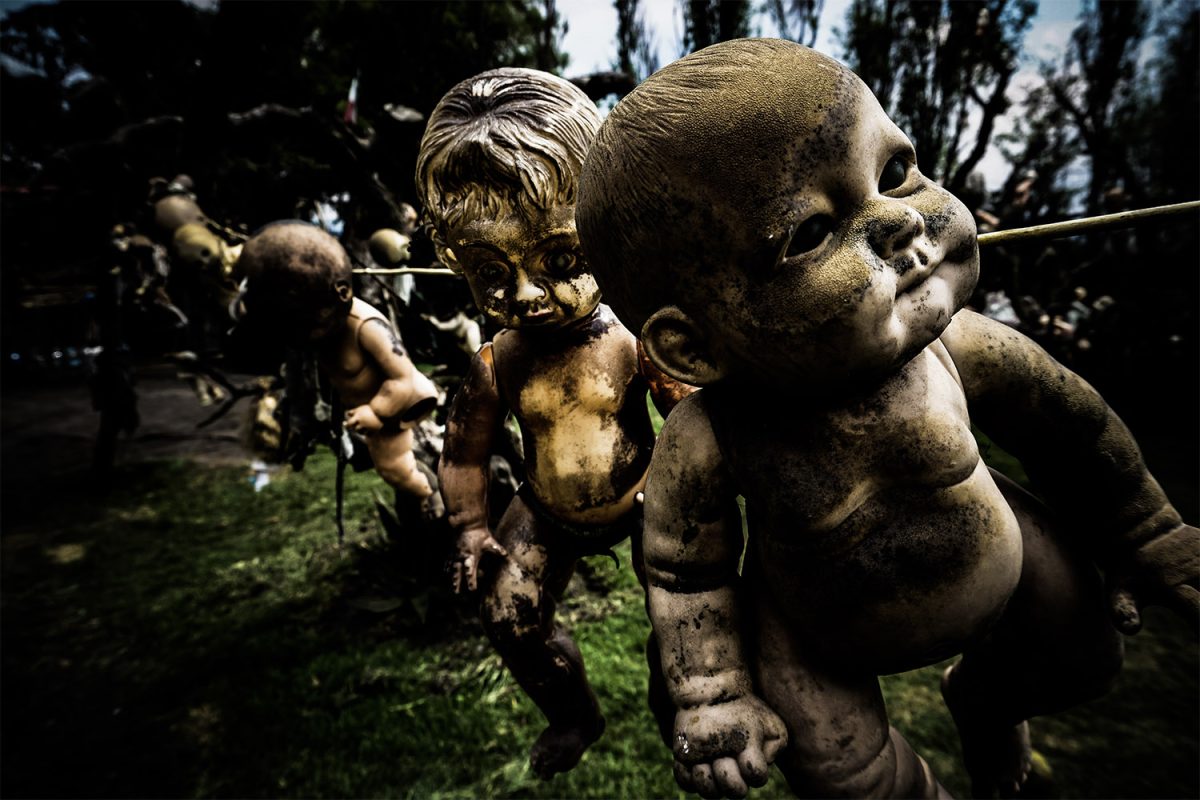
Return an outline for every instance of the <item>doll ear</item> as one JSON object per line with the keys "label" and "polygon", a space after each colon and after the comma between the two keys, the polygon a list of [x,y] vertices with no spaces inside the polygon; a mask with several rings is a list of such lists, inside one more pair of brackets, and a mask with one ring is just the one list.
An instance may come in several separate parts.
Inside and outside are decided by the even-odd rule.
{"label": "doll ear", "polygon": [[462,268],[454,252],[445,242],[441,235],[435,230],[433,226],[427,226],[427,233],[434,246],[436,256],[439,262],[454,272],[461,274]]}
{"label": "doll ear", "polygon": [[352,287],[349,281],[343,279],[339,279],[334,283],[333,288],[335,293],[340,301],[344,303],[350,302],[353,298],[353,292]]}
{"label": "doll ear", "polygon": [[676,379],[695,386],[702,386],[714,383],[724,377],[726,371],[714,356],[704,332],[688,315],[676,306],[666,306],[652,314],[642,328],[641,337],[643,346],[650,359],[665,373]]}

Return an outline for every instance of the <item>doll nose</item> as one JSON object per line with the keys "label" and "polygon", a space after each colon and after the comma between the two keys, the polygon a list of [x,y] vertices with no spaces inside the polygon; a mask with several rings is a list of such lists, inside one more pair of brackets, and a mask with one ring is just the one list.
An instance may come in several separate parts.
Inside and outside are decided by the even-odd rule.
{"label": "doll nose", "polygon": [[906,204],[888,199],[869,212],[873,217],[868,224],[867,237],[871,247],[881,258],[886,260],[907,247],[925,231],[924,219],[920,213]]}
{"label": "doll nose", "polygon": [[517,301],[527,303],[535,302],[546,296],[545,290],[536,284],[529,280],[528,276],[523,271],[519,271],[517,277],[517,282],[516,291],[514,296]]}

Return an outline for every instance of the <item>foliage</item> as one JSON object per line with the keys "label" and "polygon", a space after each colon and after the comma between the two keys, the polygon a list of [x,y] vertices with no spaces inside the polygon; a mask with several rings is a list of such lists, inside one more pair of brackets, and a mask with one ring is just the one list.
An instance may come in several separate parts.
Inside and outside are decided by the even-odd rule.
{"label": "foliage", "polygon": [[[411,108],[425,116],[450,86],[483,70],[503,66],[526,66],[558,71],[566,61],[559,45],[564,27],[553,0],[442,1],[417,3],[316,1],[259,3],[225,2],[211,10],[179,0],[150,3],[35,3],[6,14],[2,26],[5,132],[3,153],[6,176],[63,192],[56,199],[60,214],[82,226],[67,244],[75,252],[53,254],[68,261],[99,249],[110,226],[133,218],[143,202],[149,177],[187,172],[195,175],[202,205],[210,216],[254,226],[295,214],[306,203],[351,192],[359,206],[375,201],[370,182],[380,182],[402,199],[413,199],[412,176],[422,124],[395,117],[386,106]],[[357,125],[340,125],[349,87],[359,78]],[[266,106],[279,112],[235,120],[237,114]],[[390,223],[377,208],[364,225]]]}
{"label": "foliage", "polygon": [[811,47],[815,44],[818,32],[818,26],[825,0],[765,0],[765,10],[779,32],[780,38],[789,39]]}
{"label": "foliage", "polygon": [[748,0],[680,0],[683,23],[682,56],[718,42],[748,36],[751,8]]}
{"label": "foliage", "polygon": [[646,22],[639,0],[614,0],[613,4],[617,12],[618,19],[617,38],[617,57],[613,64],[614,68],[633,76],[639,82],[657,70],[659,66],[653,32]]}
{"label": "foliage", "polygon": [[[542,784],[528,772],[527,750],[543,721],[488,647],[466,604],[435,593],[424,607],[411,603],[407,544],[386,539],[371,507],[378,482],[371,473],[348,475],[346,549],[338,551],[333,526],[333,459],[323,454],[299,474],[283,473],[256,495],[240,470],[174,462],[125,467],[112,495],[89,495],[74,475],[55,482],[6,483],[3,542],[4,796],[543,797],[681,797],[644,701],[646,619],[626,545],[619,549],[621,568],[602,558],[587,560],[569,590],[562,614],[579,642],[609,721],[608,731],[573,772]],[[1034,744],[1051,760],[1064,797],[1195,797],[1196,649],[1191,633],[1169,616],[1150,613],[1147,631],[1129,641],[1128,665],[1114,694],[1084,708],[1035,723]],[[952,724],[937,695],[939,670],[935,667],[883,680],[884,692],[896,723],[959,797],[966,791]],[[758,798],[788,795],[777,772]]]}
{"label": "foliage", "polygon": [[[1054,220],[1082,212],[1098,214],[1200,198],[1200,3],[1190,0],[1156,5],[1098,0],[1085,4],[1062,58],[1040,64],[1042,81],[1026,90],[1014,131],[1000,142],[1013,168],[993,207],[1005,228]],[[1106,295],[1116,301],[1103,338],[1092,338],[1093,349],[1074,364],[1115,406],[1184,425],[1182,439],[1194,440],[1197,382],[1197,296],[1200,286],[1194,266],[1200,246],[1194,219],[1011,249],[1007,289],[1014,295],[1030,292],[1047,304],[1057,303],[1077,286],[1085,287],[1092,299]],[[1149,393],[1145,387],[1166,381],[1171,390]]]}
{"label": "foliage", "polygon": [[[958,194],[966,186],[967,178],[985,154],[996,119],[1008,109],[1007,88],[1016,69],[1021,43],[1037,4],[1032,0],[972,0],[968,2],[913,0],[853,0],[848,11],[842,42],[848,63],[870,87],[891,117],[913,140],[921,170]],[[964,152],[968,134],[973,132],[973,141]],[[972,123],[972,112],[980,116],[977,124]]]}

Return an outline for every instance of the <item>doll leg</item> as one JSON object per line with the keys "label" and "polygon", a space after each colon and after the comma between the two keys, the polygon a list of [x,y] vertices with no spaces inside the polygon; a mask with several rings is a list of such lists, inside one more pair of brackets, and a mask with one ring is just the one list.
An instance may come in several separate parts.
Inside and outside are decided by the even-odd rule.
{"label": "doll leg", "polygon": [[412,451],[413,441],[413,431],[409,429],[395,434],[372,433],[364,437],[377,472],[384,481],[401,492],[420,498],[427,498],[433,493],[430,483],[424,473],[418,469],[415,457]]}
{"label": "doll leg", "polygon": [[760,695],[787,724],[789,742],[776,761],[797,797],[875,797],[942,798],[949,797],[926,763],[890,724],[875,674],[854,674],[810,662],[809,648],[794,635],[791,625],[779,616],[767,591],[752,588],[760,582],[747,580],[743,584],[753,604],[748,615],[758,623],[757,640],[751,649],[755,652],[755,679]]}
{"label": "doll leg", "polygon": [[575,566],[575,559],[553,552],[539,526],[540,522],[518,494],[507,509],[498,526],[497,539],[508,550],[508,556],[496,572],[483,600],[482,617],[487,634],[516,680],[546,717],[548,724],[531,749],[530,760],[534,773],[544,779],[573,768],[590,745],[603,733],[605,723],[594,694],[588,682],[580,652],[564,628],[554,621],[556,601],[566,586]]}
{"label": "doll leg", "polygon": [[1015,796],[1030,772],[1031,753],[1026,719],[1063,710],[1104,694],[1120,670],[1124,643],[1110,621],[1104,585],[1094,565],[1072,551],[1071,543],[1054,527],[1040,502],[1007,479],[993,475],[1016,514],[1022,530],[1024,550],[1021,582],[995,627],[982,642],[967,649],[959,662],[945,672],[942,692],[960,733],[966,765],[976,797]]}

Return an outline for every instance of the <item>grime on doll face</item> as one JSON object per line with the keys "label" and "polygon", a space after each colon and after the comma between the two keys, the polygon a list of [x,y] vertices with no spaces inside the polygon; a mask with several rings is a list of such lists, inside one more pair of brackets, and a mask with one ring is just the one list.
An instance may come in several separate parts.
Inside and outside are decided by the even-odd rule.
{"label": "grime on doll face", "polygon": [[[729,235],[723,243],[730,258],[696,283],[695,293],[693,307],[726,354],[727,374],[750,374],[772,383],[830,388],[885,377],[939,337],[970,295],[979,271],[974,219],[960,201],[919,172],[910,140],[890,121],[866,86],[847,71],[836,80],[836,89],[820,98],[805,95],[803,84],[779,87],[778,107],[794,109],[786,138],[774,135],[759,143],[752,134],[738,146],[772,168],[746,168],[730,195],[741,198],[746,235]],[[719,195],[727,188],[718,184],[708,190]]]}
{"label": "grime on doll face", "polygon": [[600,302],[600,291],[583,258],[575,228],[573,206],[557,204],[533,221],[513,209],[493,219],[470,220],[447,231],[446,241],[467,280],[479,308],[490,318],[506,328],[528,328],[555,327],[588,317]]}

